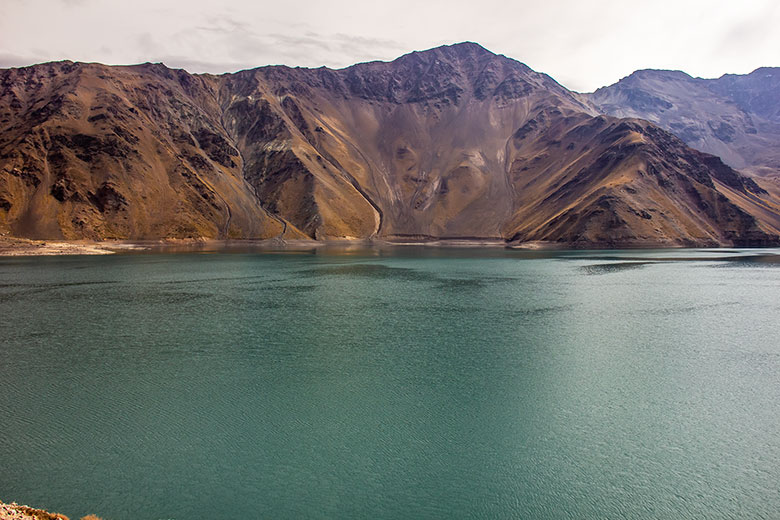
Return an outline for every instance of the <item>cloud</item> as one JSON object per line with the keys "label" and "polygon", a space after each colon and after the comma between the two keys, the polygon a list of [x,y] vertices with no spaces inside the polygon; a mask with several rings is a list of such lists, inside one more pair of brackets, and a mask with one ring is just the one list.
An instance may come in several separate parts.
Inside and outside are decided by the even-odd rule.
{"label": "cloud", "polygon": [[341,67],[351,65],[357,61],[382,58],[391,59],[399,54],[411,51],[400,42],[384,38],[374,38],[360,35],[334,34],[321,34],[313,32],[308,32],[299,36],[294,36],[278,33],[269,34],[262,39],[266,45],[272,47],[283,56],[298,63],[305,63],[310,66],[323,65],[334,67]]}
{"label": "cloud", "polygon": [[272,64],[315,67],[321,66],[344,67],[359,61],[374,59],[391,59],[411,50],[401,42],[393,39],[346,33],[321,33],[313,30],[306,24],[298,22],[296,31],[272,31],[265,27],[266,31],[259,31],[254,25],[223,14],[204,23],[200,23],[190,30],[179,30],[163,43],[150,33],[143,33],[136,40],[137,48],[149,59],[162,59],[177,67],[192,67],[194,72],[210,72],[217,73]]}
{"label": "cloud", "polygon": [[187,56],[175,55],[161,55],[150,61],[161,62],[170,68],[177,69],[183,69],[192,73],[199,73],[220,74],[228,72],[233,72],[249,68],[253,68],[256,66],[249,66],[240,62],[226,63],[221,61],[215,62],[193,59]]}
{"label": "cloud", "polygon": [[759,49],[768,41],[777,30],[776,24],[780,10],[780,4],[770,4],[751,16],[736,21],[725,33],[715,48],[715,53],[720,54],[726,53],[733,54]]}
{"label": "cloud", "polygon": [[0,68],[22,67],[44,62],[51,61],[45,58],[31,56],[29,55],[19,55],[17,54],[0,52]]}
{"label": "cloud", "polygon": [[[299,37],[295,37],[279,34],[268,35],[250,35],[232,38],[226,53],[233,59],[197,59],[181,54],[156,53],[146,61],[160,61],[173,68],[181,68],[196,73],[209,73],[218,74],[268,65],[287,64],[291,66],[307,66],[311,67],[326,66],[336,69],[356,63],[351,52],[356,41],[360,41],[366,49],[374,49],[377,59],[392,59],[406,51],[399,42],[376,41],[363,37],[352,38],[346,35],[328,35],[310,34]],[[148,38],[144,38],[144,46],[154,45]],[[394,52],[389,53],[384,52],[388,47],[395,48]]]}
{"label": "cloud", "polygon": [[196,30],[216,33],[221,34],[232,34],[236,32],[252,33],[251,24],[236,20],[226,16],[220,16],[212,20],[210,24],[199,25],[195,27]]}

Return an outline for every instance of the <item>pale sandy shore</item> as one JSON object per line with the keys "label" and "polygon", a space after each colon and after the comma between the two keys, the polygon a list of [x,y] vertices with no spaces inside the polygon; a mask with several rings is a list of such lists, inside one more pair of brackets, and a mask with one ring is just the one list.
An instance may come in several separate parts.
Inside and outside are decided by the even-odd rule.
{"label": "pale sandy shore", "polygon": [[108,243],[77,241],[69,241],[31,240],[18,238],[0,237],[0,256],[39,256],[62,255],[100,255],[111,254],[118,250],[133,246],[116,243]]}
{"label": "pale sandy shore", "polygon": [[[442,248],[504,249],[535,251],[544,251],[568,249],[616,249],[614,244],[570,244],[542,241],[510,242],[494,239],[440,239],[412,240],[376,238],[314,241],[316,240],[283,240],[279,239],[257,240],[250,239],[238,240],[190,239],[78,241],[50,240],[35,240],[4,236],[0,236],[0,256],[100,255],[141,252],[158,253],[283,251],[308,251],[316,249],[352,251],[358,252],[373,249],[415,247]],[[622,245],[617,249],[647,249],[697,247],[718,248],[717,244],[708,243],[696,244],[636,242]]]}
{"label": "pale sandy shore", "polygon": [[292,251],[324,248],[353,249],[357,250],[376,247],[385,248],[413,246],[436,247],[486,248],[506,247],[506,242],[491,240],[437,240],[415,241],[394,241],[378,239],[316,241],[312,240],[234,240],[176,239],[140,241],[84,241],[34,240],[14,237],[0,236],[0,256],[41,256],[64,255],[102,255],[142,251],[172,253],[178,252],[264,250],[283,250]]}

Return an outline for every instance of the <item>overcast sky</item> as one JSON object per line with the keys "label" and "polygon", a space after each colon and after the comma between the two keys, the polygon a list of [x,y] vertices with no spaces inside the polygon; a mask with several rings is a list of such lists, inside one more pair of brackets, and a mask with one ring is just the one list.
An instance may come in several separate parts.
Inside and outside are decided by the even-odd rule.
{"label": "overcast sky", "polygon": [[119,64],[162,61],[169,66],[196,72],[218,73],[271,64],[342,67],[361,61],[393,59],[404,53],[462,41],[475,41],[496,53],[522,61],[534,69],[548,74],[572,90],[587,91],[612,83],[640,68],[680,69],[699,77],[717,77],[725,73],[747,73],[760,66],[780,66],[780,0],[642,0],[546,0],[540,1],[448,0],[373,2],[369,0],[274,0],[231,0],[227,2],[155,0],[0,0],[0,67],[20,66],[61,59]]}

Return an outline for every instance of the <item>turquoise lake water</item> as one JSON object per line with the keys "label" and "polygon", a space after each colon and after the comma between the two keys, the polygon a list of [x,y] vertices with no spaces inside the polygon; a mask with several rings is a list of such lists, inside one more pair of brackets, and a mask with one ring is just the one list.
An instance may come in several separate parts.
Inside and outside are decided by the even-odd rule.
{"label": "turquoise lake water", "polygon": [[166,254],[0,259],[0,498],[54,510],[76,518],[92,512],[108,520],[270,518],[778,518],[780,506],[780,250],[591,251],[538,253],[492,250],[399,248],[380,250]]}

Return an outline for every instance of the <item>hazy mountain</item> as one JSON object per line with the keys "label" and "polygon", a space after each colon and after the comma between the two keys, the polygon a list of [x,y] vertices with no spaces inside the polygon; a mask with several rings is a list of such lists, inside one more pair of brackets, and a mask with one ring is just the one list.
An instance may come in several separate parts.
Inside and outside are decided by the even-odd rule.
{"label": "hazy mountain", "polygon": [[680,71],[648,70],[638,71],[610,86],[602,88],[587,96],[597,110],[618,117],[634,117],[646,119],[676,134],[692,147],[719,156],[732,167],[764,175],[777,174],[780,170],[780,68],[761,68],[747,75],[725,75],[717,79],[694,78]]}
{"label": "hazy mountain", "polygon": [[776,197],[714,157],[691,149],[673,135],[645,121],[599,116],[594,99],[570,92],[550,78],[518,62],[468,43],[408,54],[392,62],[364,63],[340,70],[266,67],[219,76],[193,75],[156,64],[121,67],[63,62],[0,71],[0,230],[19,236],[55,238],[272,237],[424,239],[429,238],[496,238],[511,241],[549,240],[573,245],[730,244],[766,244],[776,242],[780,227]]}

